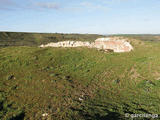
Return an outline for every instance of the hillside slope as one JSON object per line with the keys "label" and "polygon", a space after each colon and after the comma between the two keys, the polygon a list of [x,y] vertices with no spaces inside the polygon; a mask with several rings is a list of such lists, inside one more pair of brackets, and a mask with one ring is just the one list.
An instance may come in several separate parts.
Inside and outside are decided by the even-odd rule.
{"label": "hillside slope", "polygon": [[160,114],[160,93],[159,95],[160,87],[160,43],[146,43],[140,44],[136,42],[132,41],[134,45],[135,50],[128,53],[104,53],[95,49],[81,48],[48,48],[26,47],[9,47],[0,49],[0,118],[4,119],[17,119],[21,120],[23,119],[38,120],[42,119],[53,120],[62,120],[66,119],[83,120],[119,120],[117,119],[125,120],[132,119],[124,117],[125,113],[136,114],[144,113],[153,114]]}
{"label": "hillside slope", "polygon": [[54,42],[70,40],[75,41],[93,41],[98,38],[101,37],[102,37],[102,35],[90,34],[66,34],[52,33],[48,34],[50,33],[28,33],[12,32],[0,32],[0,47],[11,46],[38,46],[42,44],[45,44],[50,42]]}

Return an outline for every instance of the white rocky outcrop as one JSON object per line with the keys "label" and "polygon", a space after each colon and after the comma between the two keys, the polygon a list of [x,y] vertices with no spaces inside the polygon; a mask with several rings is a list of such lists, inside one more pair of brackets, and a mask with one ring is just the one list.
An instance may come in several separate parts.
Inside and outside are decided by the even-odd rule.
{"label": "white rocky outcrop", "polygon": [[132,46],[129,42],[128,43],[126,39],[119,37],[111,37],[107,38],[99,38],[95,40],[95,48],[107,50],[113,50],[115,52],[128,52],[132,50],[133,50],[133,47]]}
{"label": "white rocky outcrop", "polygon": [[51,43],[50,43],[46,45],[42,45],[39,47],[82,47],[82,46],[86,47],[90,46],[90,43],[88,42],[74,41],[61,41],[63,42]]}
{"label": "white rocky outcrop", "polygon": [[114,52],[128,52],[132,50],[133,50],[133,49],[132,45],[128,42],[127,41],[126,39],[119,37],[108,37],[104,38],[99,38],[95,40],[95,42],[90,43],[90,42],[74,41],[66,41],[54,43],[49,43],[45,45],[41,45],[40,47],[85,47],[94,48],[101,49],[107,51],[112,50]]}

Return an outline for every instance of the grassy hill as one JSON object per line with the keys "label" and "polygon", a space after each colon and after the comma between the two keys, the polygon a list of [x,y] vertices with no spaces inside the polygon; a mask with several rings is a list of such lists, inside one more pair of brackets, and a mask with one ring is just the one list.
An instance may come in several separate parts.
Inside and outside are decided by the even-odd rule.
{"label": "grassy hill", "polygon": [[93,41],[98,38],[100,37],[104,37],[102,35],[90,34],[68,34],[52,33],[29,33],[7,32],[0,32],[0,47],[11,46],[37,46],[43,44],[49,43],[50,42],[54,42],[70,40],[75,41]]}
{"label": "grassy hill", "polygon": [[158,34],[127,34],[123,35],[112,35],[115,36],[120,36],[127,37],[133,39],[137,39],[142,41],[153,42],[160,42],[160,35]]}
{"label": "grassy hill", "polygon": [[[105,53],[101,51],[97,51],[96,49],[82,48],[53,48],[23,47],[8,47],[0,49],[0,117],[3,120],[24,120],[22,119],[31,120],[74,120],[132,120],[131,117],[125,119],[125,113],[134,114],[160,114],[160,71],[160,42],[145,42],[129,38],[134,47],[134,51],[127,53]],[[134,118],[138,120],[143,120],[146,118]]]}

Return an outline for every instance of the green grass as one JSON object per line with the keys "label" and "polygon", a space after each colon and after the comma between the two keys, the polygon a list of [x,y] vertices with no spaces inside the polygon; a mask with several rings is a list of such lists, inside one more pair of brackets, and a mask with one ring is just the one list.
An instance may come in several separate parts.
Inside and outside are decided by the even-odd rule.
{"label": "green grass", "polygon": [[0,47],[15,46],[38,46],[42,44],[46,44],[50,42],[67,41],[67,40],[78,41],[93,41],[98,38],[101,37],[103,37],[103,35],[91,34],[70,34],[54,33],[26,33],[20,32],[22,33],[18,32],[0,32]]}
{"label": "green grass", "polygon": [[[81,120],[85,119],[96,120],[117,120],[119,119],[126,120],[130,119],[124,117],[125,113],[136,114],[148,113],[153,114],[160,114],[160,72],[160,43],[149,43],[141,42],[144,44],[137,44],[137,41],[131,41],[134,45],[134,51],[127,53],[105,53],[95,49],[83,48],[48,48],[26,47],[9,47],[0,49],[0,117],[2,120],[15,119],[38,120],[42,119],[55,120]],[[48,113],[48,116],[42,117],[43,113]]]}

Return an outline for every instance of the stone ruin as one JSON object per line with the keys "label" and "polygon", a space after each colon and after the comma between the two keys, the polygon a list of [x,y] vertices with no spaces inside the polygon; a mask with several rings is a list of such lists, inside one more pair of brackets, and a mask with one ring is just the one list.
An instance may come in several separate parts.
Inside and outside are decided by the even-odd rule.
{"label": "stone ruin", "polygon": [[87,47],[91,45],[90,42],[74,41],[61,41],[63,42],[51,43],[50,43],[46,45],[42,45],[39,47]]}
{"label": "stone ruin", "polygon": [[108,50],[113,50],[115,52],[128,52],[132,50],[133,50],[133,49],[132,45],[123,38],[117,37],[114,37],[110,38],[100,38],[96,40],[95,41],[95,47],[99,49]]}
{"label": "stone ruin", "polygon": [[104,38],[99,38],[94,41],[96,42],[91,42],[90,44],[90,42],[74,41],[66,41],[54,43],[49,43],[45,45],[41,45],[40,47],[81,47],[96,48],[99,50],[109,51],[118,52],[128,52],[132,50],[133,50],[133,49],[132,45],[128,42],[127,41],[125,38],[119,37],[108,37]]}

